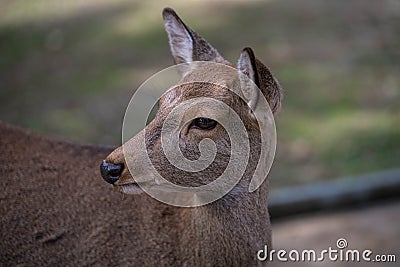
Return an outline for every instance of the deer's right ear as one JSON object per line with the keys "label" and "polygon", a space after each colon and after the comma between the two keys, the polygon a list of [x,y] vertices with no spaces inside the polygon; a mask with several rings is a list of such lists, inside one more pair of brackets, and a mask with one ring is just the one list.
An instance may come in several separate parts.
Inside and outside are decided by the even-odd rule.
{"label": "deer's right ear", "polygon": [[186,63],[196,61],[212,61],[226,64],[230,64],[218,52],[215,48],[210,45],[207,41],[185,25],[172,8],[165,8],[162,13],[171,51],[175,64]]}

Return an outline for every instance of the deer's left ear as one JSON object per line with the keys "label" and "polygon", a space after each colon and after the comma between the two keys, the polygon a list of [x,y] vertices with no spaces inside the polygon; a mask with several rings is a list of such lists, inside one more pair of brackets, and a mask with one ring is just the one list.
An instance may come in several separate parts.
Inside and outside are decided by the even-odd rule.
{"label": "deer's left ear", "polygon": [[[256,65],[255,57],[253,52],[251,48],[246,48],[242,50],[242,51],[238,61],[237,66],[238,70],[240,71],[239,76],[241,84],[241,88],[247,103],[252,110],[254,110],[257,104],[259,96],[259,90],[252,84],[248,80],[249,77],[258,87],[260,87]],[[248,78],[241,75],[245,74]]]}
{"label": "deer's left ear", "polygon": [[[281,104],[282,92],[281,86],[277,80],[266,66],[256,58],[252,49],[247,47],[243,49],[239,58],[237,65],[238,70],[242,73],[248,76],[259,88],[268,102],[273,113],[275,114],[279,112]],[[245,79],[241,79],[243,93],[246,100],[248,104],[253,110],[257,104],[259,96],[259,90],[253,86],[246,84]]]}

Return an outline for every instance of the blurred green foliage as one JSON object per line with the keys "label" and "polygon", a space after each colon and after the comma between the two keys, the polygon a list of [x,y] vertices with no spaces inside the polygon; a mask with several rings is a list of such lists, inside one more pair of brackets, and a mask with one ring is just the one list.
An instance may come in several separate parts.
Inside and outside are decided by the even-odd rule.
{"label": "blurred green foliage", "polygon": [[15,0],[0,2],[0,119],[35,131],[76,141],[103,144],[119,144],[124,111],[134,90],[150,75],[172,64],[160,11],[166,6],[172,6],[189,25],[212,43],[231,63],[236,61],[242,48],[252,46],[258,58],[268,65],[279,79],[285,90],[282,113],[276,119],[278,135],[278,151],[271,174],[271,183],[274,187],[364,173],[400,166],[400,2],[387,0],[381,1],[356,0],[324,1],[301,0],[297,1],[130,1],[126,0],[110,1],[31,1]]}

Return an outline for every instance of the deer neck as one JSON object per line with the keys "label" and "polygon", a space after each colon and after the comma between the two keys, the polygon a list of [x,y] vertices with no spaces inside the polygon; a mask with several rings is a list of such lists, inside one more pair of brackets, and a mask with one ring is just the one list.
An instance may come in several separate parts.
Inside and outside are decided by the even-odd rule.
{"label": "deer neck", "polygon": [[236,265],[250,255],[256,256],[257,251],[265,245],[271,246],[271,235],[269,223],[269,215],[267,209],[268,204],[267,199],[268,183],[266,182],[255,192],[251,193],[247,192],[228,194],[221,199],[213,203],[201,207],[193,208],[186,208],[182,209],[188,222],[186,226],[182,231],[182,235],[180,239],[182,255],[195,255],[189,261],[200,262],[209,261],[210,265],[215,264],[215,260],[223,260],[220,265]]}

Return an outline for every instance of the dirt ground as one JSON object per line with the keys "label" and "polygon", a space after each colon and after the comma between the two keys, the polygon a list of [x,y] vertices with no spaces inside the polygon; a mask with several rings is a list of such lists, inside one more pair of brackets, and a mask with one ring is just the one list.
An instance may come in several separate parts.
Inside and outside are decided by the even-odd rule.
{"label": "dirt ground", "polygon": [[291,265],[298,266],[399,266],[400,256],[400,201],[395,202],[387,202],[357,209],[335,212],[327,214],[320,214],[296,217],[273,223],[273,245],[275,250],[283,249],[288,252],[294,249],[301,251],[305,249],[314,249],[318,254],[325,249],[338,249],[337,244],[337,239],[344,238],[347,242],[347,246],[343,251],[356,249],[362,252],[363,250],[368,249],[372,251],[371,260],[378,254],[391,254],[396,256],[396,262],[376,263],[378,262],[333,262],[328,259],[322,262],[300,262],[292,263],[275,261],[269,265],[275,267]]}

